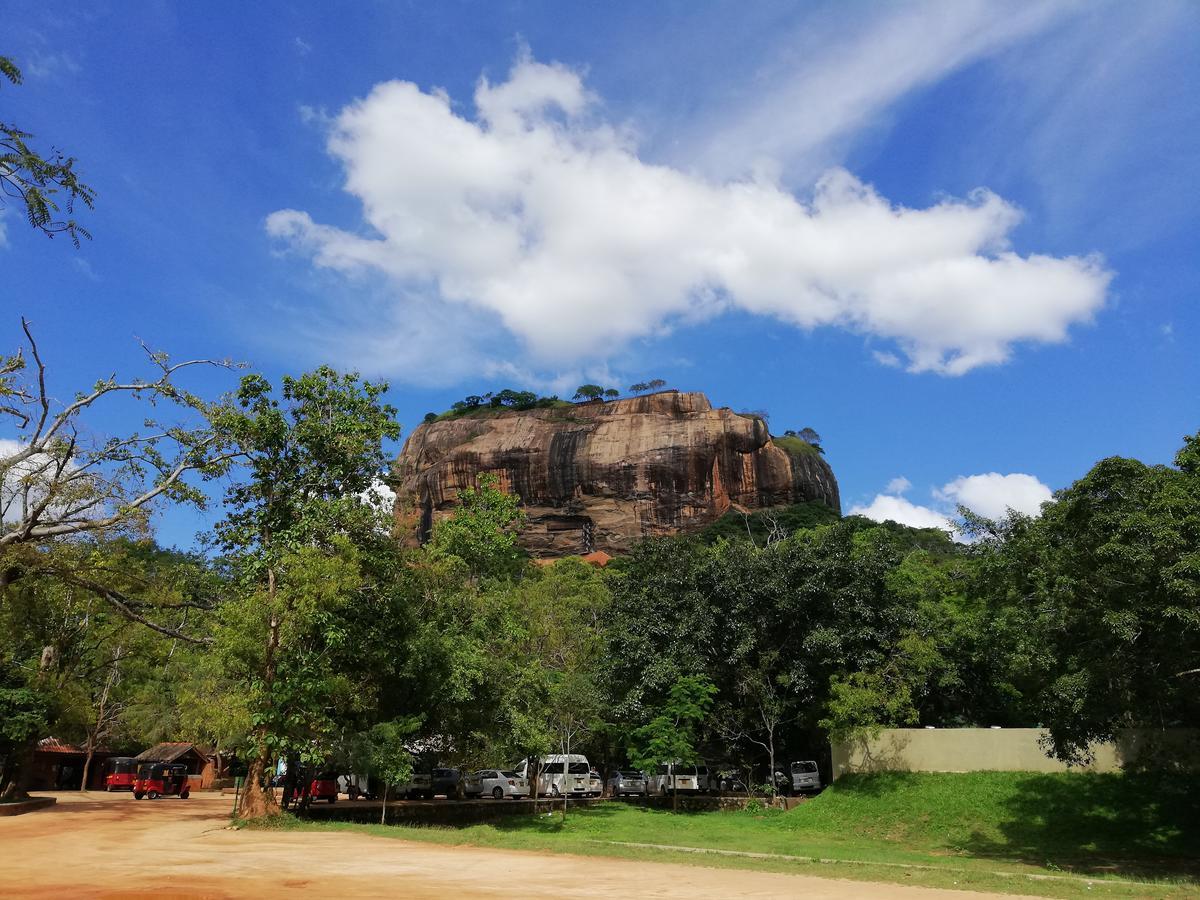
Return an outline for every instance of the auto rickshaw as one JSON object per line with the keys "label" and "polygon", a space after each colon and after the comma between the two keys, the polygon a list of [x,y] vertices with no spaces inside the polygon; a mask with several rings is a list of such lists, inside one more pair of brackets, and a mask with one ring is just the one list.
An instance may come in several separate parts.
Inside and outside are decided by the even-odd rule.
{"label": "auto rickshaw", "polygon": [[323,772],[310,775],[308,771],[297,772],[297,782],[289,799],[294,802],[325,800],[332,804],[337,801],[338,792],[337,773]]}
{"label": "auto rickshaw", "polygon": [[190,793],[187,769],[186,764],[144,763],[138,768],[137,777],[133,786],[133,797],[139,800],[144,797],[153,800],[163,796],[178,795],[180,799],[187,799]]}
{"label": "auto rickshaw", "polygon": [[137,763],[135,759],[127,757],[111,757],[107,763],[107,774],[105,780],[105,791],[132,790],[135,783]]}

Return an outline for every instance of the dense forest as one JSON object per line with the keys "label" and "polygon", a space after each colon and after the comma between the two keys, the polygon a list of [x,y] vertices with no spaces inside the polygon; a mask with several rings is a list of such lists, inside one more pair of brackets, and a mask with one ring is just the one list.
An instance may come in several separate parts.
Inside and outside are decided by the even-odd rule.
{"label": "dense forest", "polygon": [[[526,755],[579,748],[604,765],[693,755],[767,772],[774,760],[884,725],[1046,725],[1059,758],[1080,762],[1093,742],[1129,725],[1164,730],[1200,722],[1200,436],[1187,437],[1171,467],[1118,458],[1103,459],[1032,518],[1018,514],[988,522],[963,509],[959,536],[798,508],[731,519],[699,536],[650,539],[601,570],[574,558],[537,566],[520,549],[521,504],[485,477],[422,549],[402,548],[391,534],[390,508],[377,485],[386,465],[382,443],[400,432],[382,385],[324,368],[273,385],[258,374],[241,374],[232,392],[209,400],[179,384],[200,361],[180,365],[149,352],[147,379],[104,379],[65,405],[51,401],[41,354],[28,327],[24,348],[3,362],[2,399],[20,439],[3,444],[3,527],[0,531],[0,753],[5,794],[18,796],[35,741],[50,734],[90,748],[137,749],[160,739],[193,740],[239,760],[257,786],[281,756],[398,776],[413,762],[492,767]],[[214,524],[196,553],[158,547],[149,511],[166,503],[206,507]],[[114,399],[146,407],[145,429],[98,438],[88,418]],[[241,808],[249,816],[273,809],[271,793],[250,789]]]}

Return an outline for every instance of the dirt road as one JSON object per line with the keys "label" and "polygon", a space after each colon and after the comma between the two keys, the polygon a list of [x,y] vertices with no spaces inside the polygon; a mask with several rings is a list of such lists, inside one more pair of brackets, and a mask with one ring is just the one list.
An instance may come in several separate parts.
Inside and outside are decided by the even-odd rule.
{"label": "dirt road", "polygon": [[438,846],[349,833],[227,831],[228,797],[194,795],[188,800],[135,801],[127,794],[63,794],[53,809],[0,820],[0,896],[32,898],[129,898],[323,897],[488,898],[574,898],[591,900],[639,897],[695,900],[800,897],[816,900],[847,900],[860,897],[970,900],[988,895],[780,874],[524,852]]}

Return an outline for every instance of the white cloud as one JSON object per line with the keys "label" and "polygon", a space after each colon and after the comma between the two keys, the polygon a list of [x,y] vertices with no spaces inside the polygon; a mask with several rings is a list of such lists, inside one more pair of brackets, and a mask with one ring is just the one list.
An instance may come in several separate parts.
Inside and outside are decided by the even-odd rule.
{"label": "white cloud", "polygon": [[1022,473],[1005,474],[993,473],[962,476],[930,492],[935,503],[929,506],[916,504],[899,495],[911,488],[911,483],[904,477],[894,479],[868,504],[860,504],[850,508],[849,515],[861,515],[875,521],[892,521],[918,528],[937,528],[954,532],[958,506],[963,506],[986,518],[1001,519],[1011,509],[1033,516],[1040,514],[1041,504],[1052,499],[1052,490],[1034,476]]}
{"label": "white cloud", "polygon": [[[1022,216],[1016,208],[984,188],[919,210],[896,206],[842,168],[826,171],[806,200],[765,178],[720,182],[640,159],[628,133],[594,117],[596,104],[575,71],[521,57],[504,83],[480,82],[475,95],[476,119],[459,115],[448,96],[399,81],[380,84],[364,99],[345,108],[333,122],[328,148],[344,167],[346,190],[360,200],[368,229],[361,233],[321,224],[299,209],[278,210],[266,219],[269,234],[310,255],[316,266],[345,274],[381,273],[394,283],[398,306],[410,308],[416,295],[426,318],[465,317],[471,324],[453,346],[439,347],[439,357],[458,371],[479,355],[468,348],[500,336],[515,341],[533,366],[585,365],[609,358],[630,341],[736,308],[806,329],[832,325],[891,342],[896,352],[875,352],[882,362],[903,357],[909,371],[956,375],[1007,359],[1015,342],[1063,342],[1071,325],[1088,320],[1103,303],[1110,276],[1098,259],[1016,254],[1007,238]],[[374,319],[366,340],[387,340]],[[391,370],[410,374],[399,360]]]}
{"label": "white cloud", "polygon": [[1041,504],[1052,499],[1052,490],[1032,475],[1018,473],[1004,475],[993,472],[956,478],[934,494],[943,501],[963,506],[978,514],[990,519],[1002,518],[1009,508],[1028,515],[1039,515]]}
{"label": "white cloud", "polygon": [[891,521],[917,528],[935,528],[951,531],[953,527],[948,517],[932,508],[915,504],[902,497],[879,494],[868,505],[858,505],[851,508],[849,515],[860,515],[878,522]]}
{"label": "white cloud", "polygon": [[809,13],[796,31],[785,33],[758,72],[751,90],[737,90],[727,108],[701,123],[708,133],[691,133],[680,144],[689,149],[689,162],[716,176],[740,175],[761,166],[781,165],[799,182],[814,176],[837,155],[836,145],[870,127],[891,104],[910,92],[933,83],[968,65],[1042,32],[1082,9],[1074,0],[1042,0],[1015,5],[976,0],[921,2],[860,7],[835,4],[828,14]]}

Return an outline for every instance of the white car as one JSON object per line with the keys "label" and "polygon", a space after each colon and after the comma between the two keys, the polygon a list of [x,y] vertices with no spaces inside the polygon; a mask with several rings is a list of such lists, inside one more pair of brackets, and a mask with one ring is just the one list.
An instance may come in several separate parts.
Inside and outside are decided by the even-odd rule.
{"label": "white car", "polygon": [[512,771],[496,770],[480,770],[466,777],[464,781],[464,794],[469,798],[490,796],[498,801],[505,798],[518,799],[529,797],[529,781]]}

